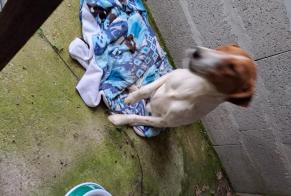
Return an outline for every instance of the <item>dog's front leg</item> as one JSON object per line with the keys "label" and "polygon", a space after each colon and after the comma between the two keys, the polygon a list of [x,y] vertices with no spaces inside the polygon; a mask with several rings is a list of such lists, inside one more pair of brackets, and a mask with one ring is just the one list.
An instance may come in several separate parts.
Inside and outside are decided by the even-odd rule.
{"label": "dog's front leg", "polygon": [[111,115],[107,118],[115,125],[126,125],[128,124],[134,126],[145,125],[143,126],[161,127],[167,127],[167,125],[164,120],[160,117],[148,116],[142,116],[131,114],[125,115],[127,114],[114,114],[112,115]]}
{"label": "dog's front leg", "polygon": [[161,77],[155,81],[149,84],[144,86],[137,90],[129,94],[127,98],[125,99],[125,103],[128,104],[132,104],[142,99],[145,99],[150,97],[154,91],[164,84],[168,78],[169,78],[171,73],[169,73]]}

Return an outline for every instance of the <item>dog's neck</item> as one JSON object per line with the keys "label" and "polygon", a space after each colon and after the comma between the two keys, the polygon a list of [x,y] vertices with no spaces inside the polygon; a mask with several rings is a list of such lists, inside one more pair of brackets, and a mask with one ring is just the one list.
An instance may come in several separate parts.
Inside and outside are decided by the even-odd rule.
{"label": "dog's neck", "polygon": [[196,77],[197,81],[198,79],[200,84],[201,84],[201,88],[200,92],[202,93],[201,96],[207,96],[214,97],[218,99],[223,101],[226,100],[227,97],[228,96],[218,91],[214,84],[206,78],[196,73],[193,73],[189,68],[190,73],[193,74],[193,77]]}

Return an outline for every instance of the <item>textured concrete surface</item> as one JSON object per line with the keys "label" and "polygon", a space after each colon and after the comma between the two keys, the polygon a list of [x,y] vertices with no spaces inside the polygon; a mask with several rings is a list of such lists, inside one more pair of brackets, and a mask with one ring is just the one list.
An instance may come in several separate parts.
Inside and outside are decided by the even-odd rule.
{"label": "textured concrete surface", "polygon": [[194,195],[197,187],[206,194],[214,194],[219,181],[216,176],[217,172],[221,170],[220,163],[208,141],[203,130],[198,124],[181,128],[167,132],[154,139],[143,139],[135,135],[131,128],[117,128],[111,125],[108,121],[105,107],[101,106],[96,109],[88,109],[74,89],[79,77],[85,72],[68,56],[67,48],[71,40],[80,35],[80,28],[78,12],[79,8],[79,1],[65,0],[61,5],[0,74],[0,195],[7,196],[54,195],[62,195],[73,186],[79,183],[89,181],[100,183],[114,195]]}
{"label": "textured concrete surface", "polygon": [[249,109],[243,109],[227,103],[220,106],[203,120],[205,126],[232,184],[236,191],[246,193],[260,193],[286,195],[291,195],[291,104],[290,100],[291,94],[291,69],[290,65],[291,53],[291,0],[285,0],[183,0],[163,0],[159,1],[149,0],[148,4],[152,11],[162,34],[175,62],[179,66],[183,57],[183,50],[188,47],[199,45],[213,48],[225,43],[237,43],[243,48],[249,51],[257,61],[258,67],[258,83],[256,95]]}

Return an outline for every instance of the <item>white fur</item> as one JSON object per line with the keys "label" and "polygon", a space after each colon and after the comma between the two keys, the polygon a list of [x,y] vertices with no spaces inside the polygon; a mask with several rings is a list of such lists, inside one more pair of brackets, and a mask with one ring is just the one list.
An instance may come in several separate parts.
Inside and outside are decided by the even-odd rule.
{"label": "white fur", "polygon": [[204,77],[199,76],[209,73],[217,71],[217,67],[222,66],[226,59],[250,60],[247,57],[241,56],[201,47],[197,47],[196,49],[188,49],[186,52],[186,57],[183,62],[184,69],[178,69],[139,89],[129,94],[129,96],[125,99],[125,103],[130,104],[134,103],[141,99],[150,99],[146,109],[151,112],[152,116],[124,115],[120,114],[116,114],[109,116],[109,120],[116,125],[123,125],[127,124],[134,125],[143,125],[157,127],[175,127],[190,124],[200,119],[215,108],[221,103],[225,101],[228,95],[218,92],[214,85]]}
{"label": "white fur", "polygon": [[125,101],[128,105],[134,103],[141,99],[150,98],[150,101],[147,107],[151,112],[153,116],[124,115],[120,114],[116,114],[109,116],[109,120],[116,125],[123,125],[127,124],[134,125],[144,125],[156,127],[175,127],[190,124],[200,119],[224,101],[225,96],[217,91],[213,85],[205,79],[193,73],[188,69],[177,69],[152,83],[141,88],[140,89],[129,94]]}
{"label": "white fur", "polygon": [[188,62],[184,62],[185,65],[189,67],[189,66],[196,69],[195,70],[199,69],[199,71],[208,71],[215,68],[218,64],[224,60],[229,59],[235,59],[243,61],[244,60],[248,60],[248,58],[243,56],[239,55],[228,54],[224,52],[222,52],[215,50],[202,47],[197,47],[196,50],[199,50],[201,58],[198,59],[192,58],[189,55],[192,55],[195,50],[196,49],[191,49],[187,51],[188,54]]}

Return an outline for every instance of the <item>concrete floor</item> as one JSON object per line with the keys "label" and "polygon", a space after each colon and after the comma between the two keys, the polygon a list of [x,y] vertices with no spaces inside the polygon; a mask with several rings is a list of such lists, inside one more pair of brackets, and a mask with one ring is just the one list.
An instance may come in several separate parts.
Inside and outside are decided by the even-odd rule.
{"label": "concrete floor", "polygon": [[105,106],[101,106],[95,109],[88,109],[75,91],[75,85],[84,72],[69,56],[67,49],[71,40],[80,35],[79,11],[79,1],[65,0],[61,5],[0,74],[0,195],[6,196],[39,195],[62,195],[76,184],[89,181],[100,183],[114,195],[194,195],[196,186],[203,188],[205,195],[214,194],[218,181],[216,175],[221,169],[219,162],[209,143],[202,127],[198,124],[173,130],[153,139],[143,139],[135,135],[130,128],[116,128],[108,122]]}

